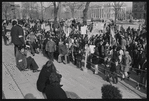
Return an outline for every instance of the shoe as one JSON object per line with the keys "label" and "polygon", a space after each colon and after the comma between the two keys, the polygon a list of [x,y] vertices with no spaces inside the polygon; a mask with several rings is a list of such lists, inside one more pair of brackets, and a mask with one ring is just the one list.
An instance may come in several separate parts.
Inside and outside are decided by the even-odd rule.
{"label": "shoe", "polygon": [[36,72],[40,72],[42,70],[33,70],[34,74]]}

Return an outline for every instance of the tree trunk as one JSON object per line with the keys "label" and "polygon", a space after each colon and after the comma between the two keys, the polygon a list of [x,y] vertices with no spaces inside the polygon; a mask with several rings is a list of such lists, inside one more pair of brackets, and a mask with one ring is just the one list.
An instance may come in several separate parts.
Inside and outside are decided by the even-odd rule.
{"label": "tree trunk", "polygon": [[117,13],[115,9],[115,25],[116,23]]}
{"label": "tree trunk", "polygon": [[54,23],[57,23],[57,15],[58,11],[56,6],[56,2],[53,2],[54,6]]}
{"label": "tree trunk", "polygon": [[83,24],[86,25],[87,25],[87,14],[90,2],[87,2],[85,6],[85,9],[83,11]]}
{"label": "tree trunk", "polygon": [[73,19],[74,17],[74,9],[71,9],[72,17]]}
{"label": "tree trunk", "polygon": [[42,19],[43,21],[43,5],[41,1],[41,9]]}
{"label": "tree trunk", "polygon": [[53,2],[54,8],[54,23],[56,27],[57,25],[57,19],[58,11],[60,3],[60,1],[57,6],[56,8],[56,2]]}

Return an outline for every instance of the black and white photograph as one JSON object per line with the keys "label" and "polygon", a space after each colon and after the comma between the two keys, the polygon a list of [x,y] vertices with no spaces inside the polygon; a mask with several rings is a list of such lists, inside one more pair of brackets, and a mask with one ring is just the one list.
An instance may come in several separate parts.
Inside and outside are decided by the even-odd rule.
{"label": "black and white photograph", "polygon": [[147,27],[146,29],[147,21],[147,2],[143,1],[95,1],[97,2],[89,1],[85,2],[69,1],[53,2],[55,1],[42,1],[10,2],[4,1],[1,3],[2,11],[1,9],[2,23],[2,99],[147,99]]}

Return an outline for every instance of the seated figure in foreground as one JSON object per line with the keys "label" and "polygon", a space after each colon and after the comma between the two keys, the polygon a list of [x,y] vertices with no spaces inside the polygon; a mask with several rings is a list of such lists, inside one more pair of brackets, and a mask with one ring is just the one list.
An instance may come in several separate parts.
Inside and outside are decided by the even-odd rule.
{"label": "seated figure in foreground", "polygon": [[52,61],[50,59],[43,67],[39,75],[37,82],[37,88],[38,90],[46,95],[47,99],[67,99],[67,96],[65,92],[61,87],[63,86],[61,85],[60,84],[60,80],[61,82],[62,74],[61,76],[58,72],[57,74],[57,71]]}

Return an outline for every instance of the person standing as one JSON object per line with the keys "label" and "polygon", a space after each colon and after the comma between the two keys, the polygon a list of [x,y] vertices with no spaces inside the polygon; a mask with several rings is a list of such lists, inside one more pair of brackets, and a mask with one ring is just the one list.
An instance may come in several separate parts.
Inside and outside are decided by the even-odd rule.
{"label": "person standing", "polygon": [[128,73],[130,69],[131,66],[130,66],[132,62],[132,60],[130,56],[128,51],[125,51],[124,54],[123,62],[124,70],[124,74],[125,78],[129,79],[129,74]]}
{"label": "person standing", "polygon": [[16,49],[20,46],[21,46],[25,45],[24,34],[23,28],[19,25],[20,23],[21,25],[21,21],[19,21],[17,25],[17,20],[16,22],[15,19],[12,23],[13,26],[11,30],[11,34],[12,42],[14,45],[14,53],[16,57]]}
{"label": "person standing", "polygon": [[94,52],[92,58],[92,62],[94,66],[95,70],[94,74],[98,74],[98,65],[100,60],[99,59],[99,53],[97,45],[94,49]]}
{"label": "person standing", "polygon": [[68,50],[68,49],[65,42],[62,42],[62,44],[59,44],[59,51],[58,62],[62,62],[61,58],[62,58],[63,55],[65,57],[65,59],[64,63],[67,64]]}
{"label": "person standing", "polygon": [[4,44],[7,45],[7,41],[6,32],[7,32],[6,27],[7,26],[5,22],[4,21],[2,28],[2,37],[3,35]]}
{"label": "person standing", "polygon": [[46,51],[48,52],[48,56],[53,62],[54,60],[54,53],[56,50],[56,45],[54,41],[53,41],[51,37],[48,42],[46,44]]}

